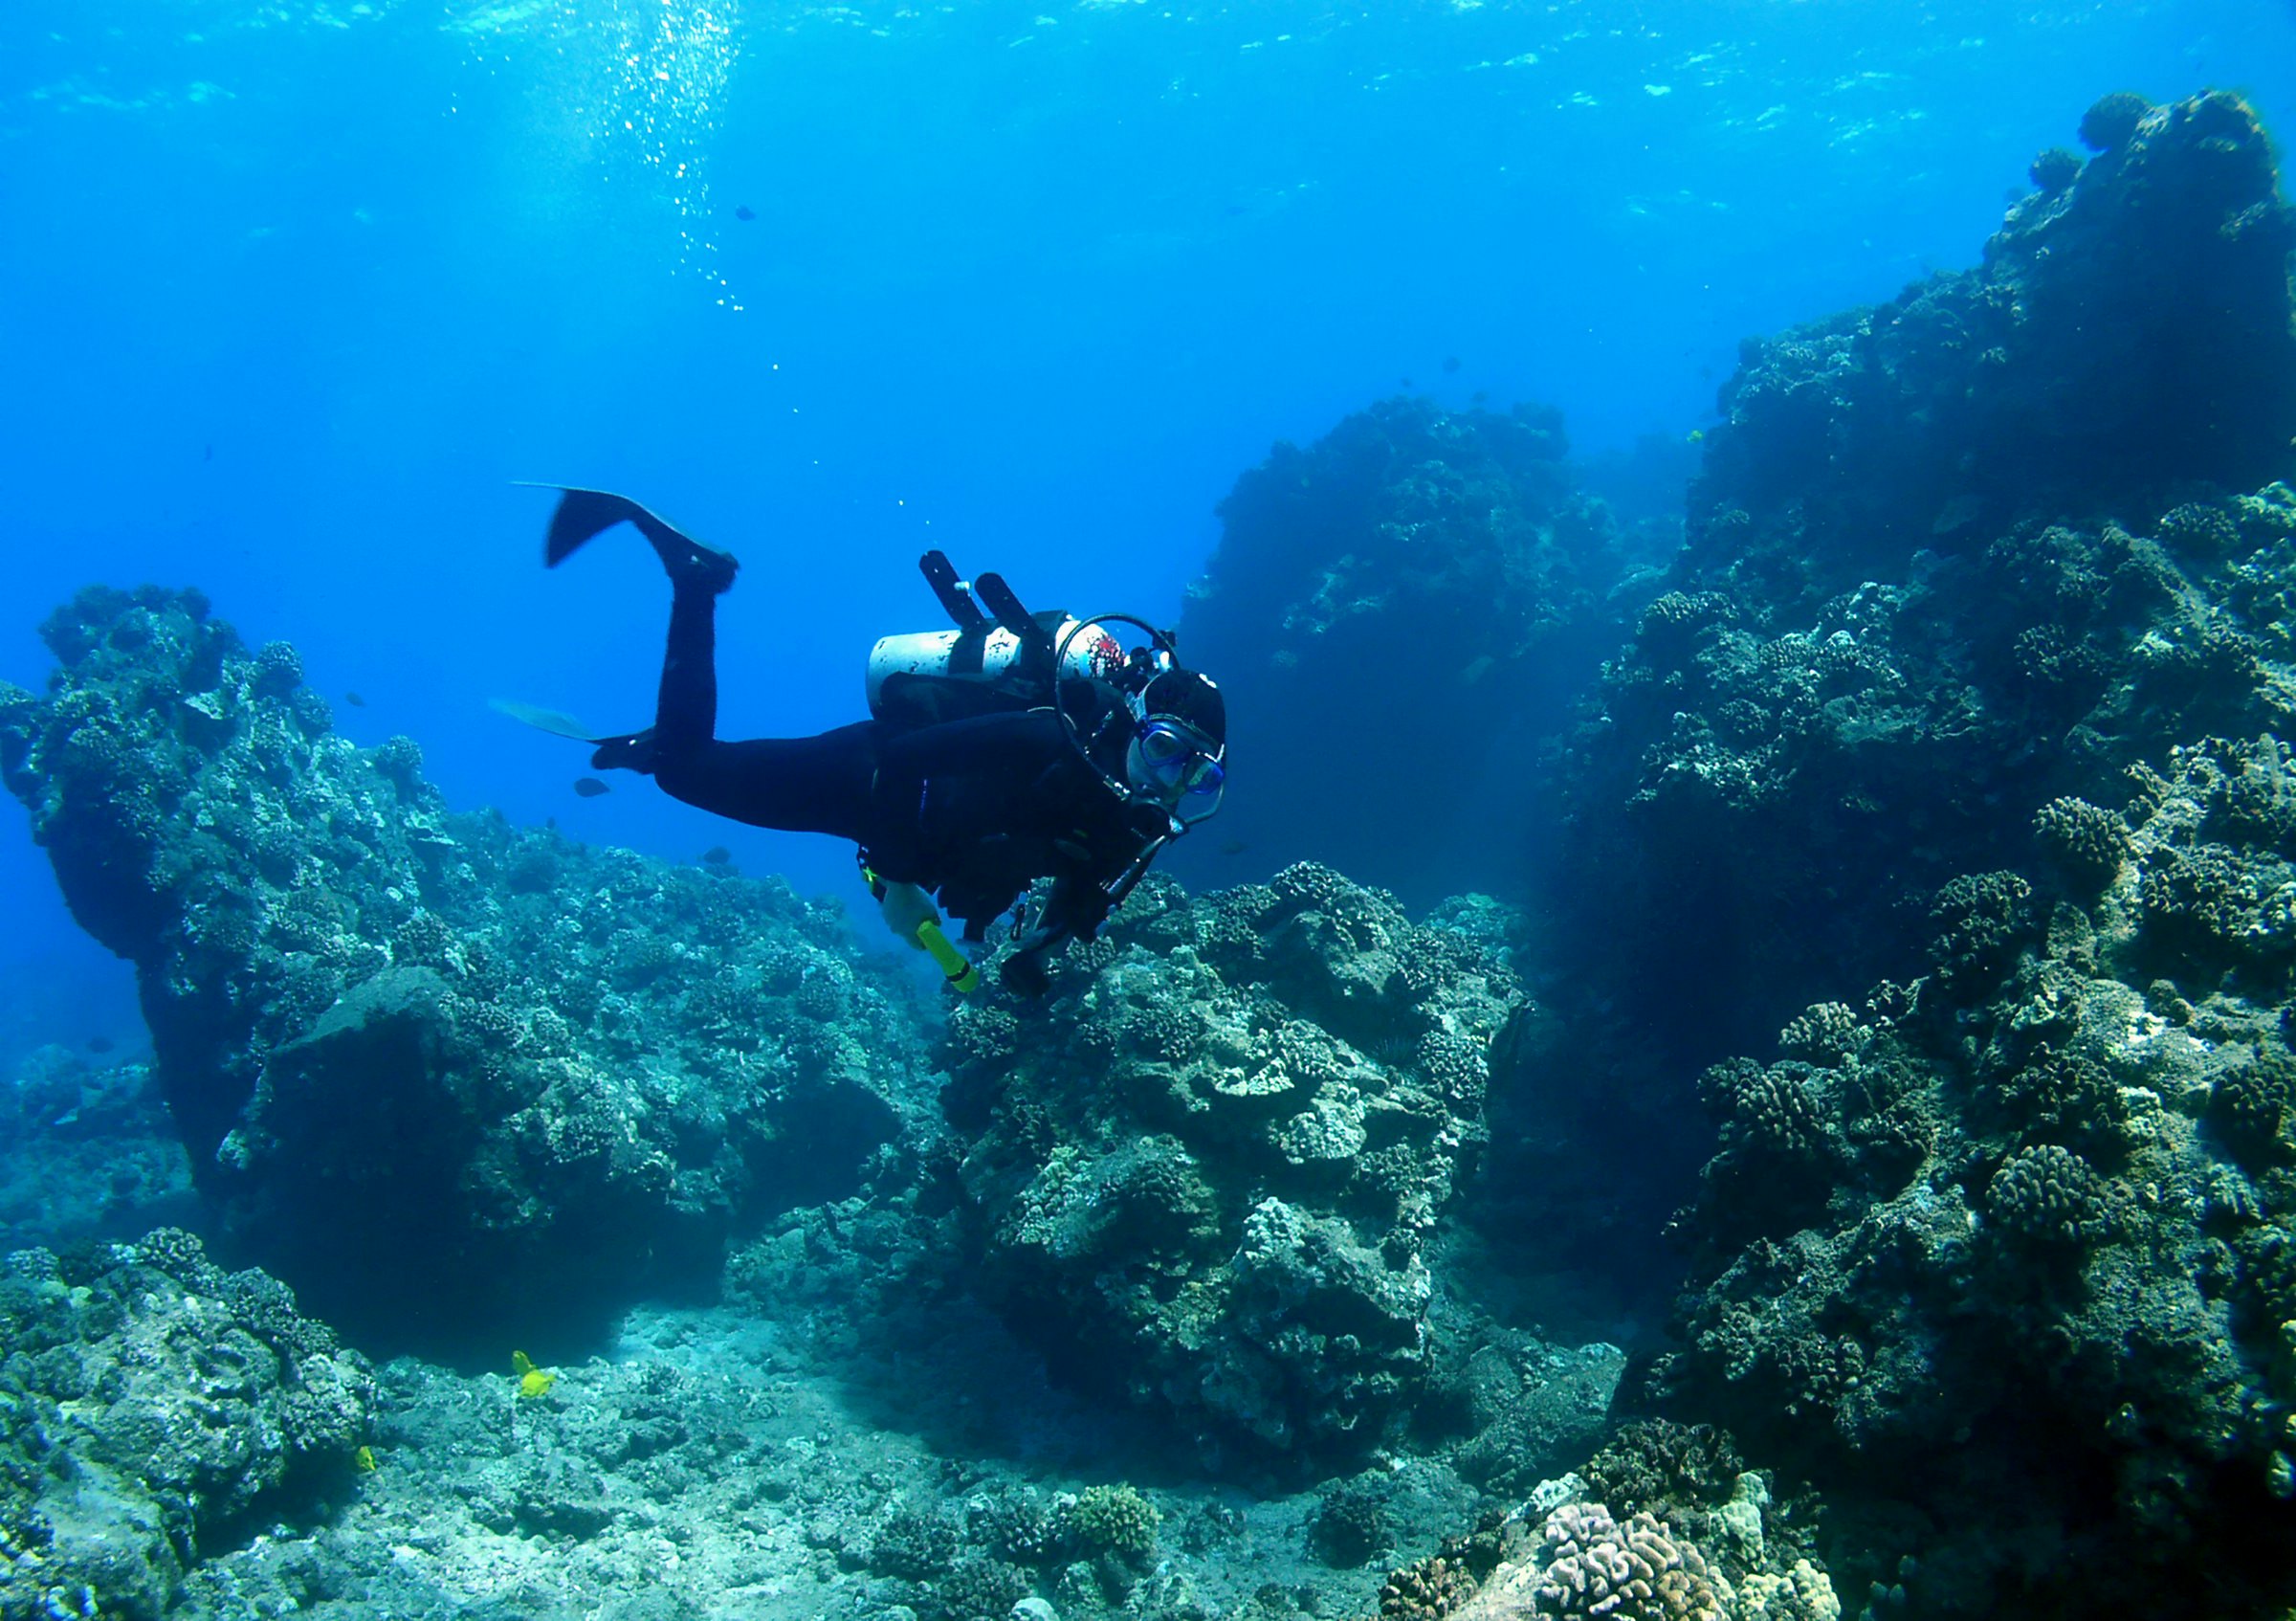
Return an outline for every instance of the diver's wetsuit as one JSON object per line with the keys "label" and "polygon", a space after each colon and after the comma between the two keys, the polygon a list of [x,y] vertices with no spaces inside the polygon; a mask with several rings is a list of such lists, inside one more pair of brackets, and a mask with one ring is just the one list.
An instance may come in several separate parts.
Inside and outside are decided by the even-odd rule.
{"label": "diver's wetsuit", "polygon": [[[681,582],[674,592],[650,763],[659,786],[678,800],[752,826],[835,835],[859,843],[879,877],[931,889],[974,941],[1040,877],[1057,880],[1040,927],[1090,939],[1110,908],[1105,889],[1168,829],[1154,808],[1127,806],[1075,755],[1059,717],[1049,710],[997,713],[910,728],[872,719],[808,738],[721,741],[715,739],[714,592]],[[1077,683],[1082,701],[1105,702],[1087,683]]]}

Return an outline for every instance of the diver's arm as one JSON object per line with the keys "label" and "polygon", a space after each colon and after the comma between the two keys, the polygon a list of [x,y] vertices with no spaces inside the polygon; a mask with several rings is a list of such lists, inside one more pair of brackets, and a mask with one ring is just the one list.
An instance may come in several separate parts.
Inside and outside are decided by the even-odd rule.
{"label": "diver's arm", "polygon": [[1008,991],[1031,998],[1045,994],[1050,984],[1045,962],[1071,937],[1091,942],[1118,901],[1112,887],[1125,877],[1143,855],[1153,857],[1156,845],[1141,845],[1122,861],[1098,863],[1108,871],[1105,878],[1083,864],[1056,876],[1045,903],[1034,922],[1000,968],[1001,981]]}

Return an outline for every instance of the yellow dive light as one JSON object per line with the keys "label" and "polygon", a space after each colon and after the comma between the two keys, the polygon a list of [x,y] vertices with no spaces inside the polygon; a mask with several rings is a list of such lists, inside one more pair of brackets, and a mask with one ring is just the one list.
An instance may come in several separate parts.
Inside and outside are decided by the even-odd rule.
{"label": "yellow dive light", "polygon": [[949,986],[962,994],[972,992],[980,986],[979,970],[944,933],[938,910],[925,891],[914,883],[883,881],[865,862],[860,870],[892,931],[915,947],[925,951],[942,970]]}
{"label": "yellow dive light", "polygon": [[943,971],[949,984],[960,992],[969,993],[979,988],[980,978],[978,969],[957,945],[949,940],[938,921],[928,921],[918,926],[915,939]]}

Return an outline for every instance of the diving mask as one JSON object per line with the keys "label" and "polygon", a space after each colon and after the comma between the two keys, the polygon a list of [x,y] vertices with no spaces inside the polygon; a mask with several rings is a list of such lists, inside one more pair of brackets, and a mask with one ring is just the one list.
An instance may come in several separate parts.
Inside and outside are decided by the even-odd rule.
{"label": "diving mask", "polygon": [[1128,751],[1127,773],[1136,788],[1168,807],[1181,821],[1191,823],[1207,818],[1219,809],[1225,786],[1224,750],[1195,727],[1166,716],[1150,716],[1139,722]]}

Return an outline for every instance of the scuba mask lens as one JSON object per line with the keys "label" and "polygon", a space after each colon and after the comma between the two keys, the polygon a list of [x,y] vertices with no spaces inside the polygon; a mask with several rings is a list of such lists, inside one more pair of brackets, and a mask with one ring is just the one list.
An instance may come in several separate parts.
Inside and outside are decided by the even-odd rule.
{"label": "scuba mask lens", "polygon": [[1168,720],[1151,720],[1141,724],[1137,735],[1137,749],[1146,785],[1167,801],[1186,801],[1181,813],[1184,820],[1196,820],[1212,812],[1224,789],[1225,770],[1213,746],[1193,729]]}

